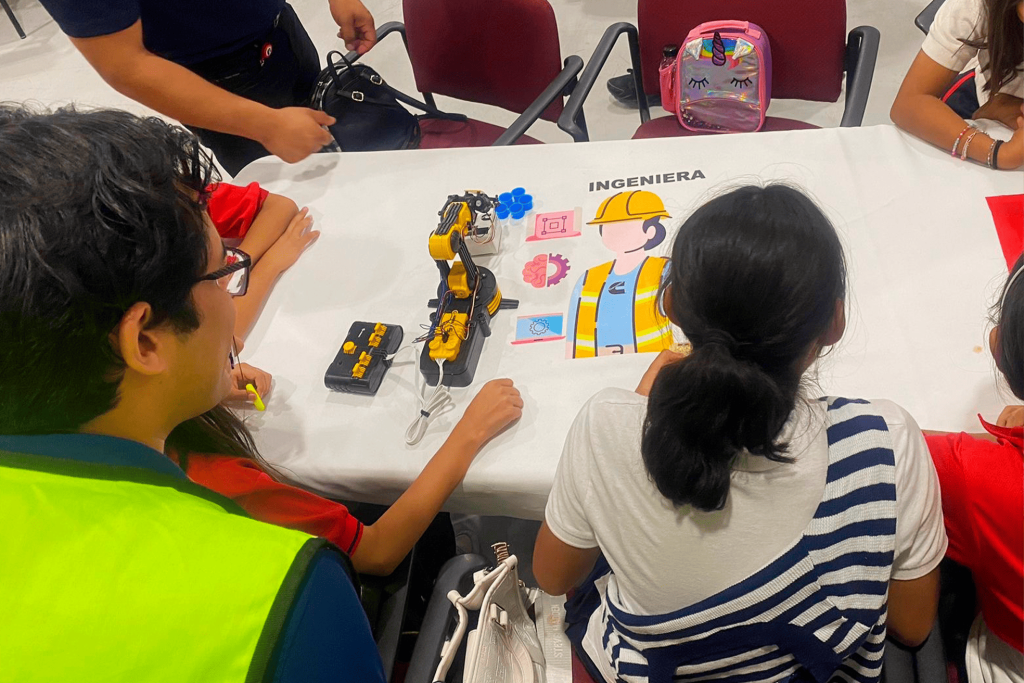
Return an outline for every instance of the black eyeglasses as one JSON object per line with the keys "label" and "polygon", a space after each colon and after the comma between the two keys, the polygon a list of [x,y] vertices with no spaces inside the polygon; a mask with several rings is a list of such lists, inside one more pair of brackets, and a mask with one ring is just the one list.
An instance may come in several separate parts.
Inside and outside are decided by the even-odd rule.
{"label": "black eyeglasses", "polygon": [[199,278],[196,282],[209,281],[217,281],[220,286],[232,296],[241,296],[246,294],[252,260],[248,254],[241,250],[233,248],[226,248],[225,266],[213,272]]}

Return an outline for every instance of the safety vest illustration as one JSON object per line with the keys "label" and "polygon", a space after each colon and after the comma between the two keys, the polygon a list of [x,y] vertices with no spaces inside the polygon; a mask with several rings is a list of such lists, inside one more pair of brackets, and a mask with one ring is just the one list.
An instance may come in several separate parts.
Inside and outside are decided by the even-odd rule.
{"label": "safety vest illustration", "polygon": [[[658,294],[663,272],[668,263],[667,259],[659,257],[647,257],[638,270],[633,307],[633,327],[634,345],[637,353],[658,352],[671,346],[673,340],[669,320],[659,311]],[[579,358],[597,356],[597,324],[601,293],[614,265],[613,261],[589,269],[585,275],[575,323],[575,338],[574,357]]]}

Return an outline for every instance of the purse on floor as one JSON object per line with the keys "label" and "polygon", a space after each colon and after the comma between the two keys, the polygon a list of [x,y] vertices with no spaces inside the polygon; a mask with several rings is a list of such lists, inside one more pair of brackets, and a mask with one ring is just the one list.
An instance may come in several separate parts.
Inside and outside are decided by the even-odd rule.
{"label": "purse on floor", "polygon": [[[474,574],[474,587],[464,597],[456,591],[449,592],[448,597],[456,609],[457,619],[455,630],[442,648],[440,661],[433,680],[443,683],[464,638],[467,643],[462,683],[537,683],[571,681],[568,643],[552,653],[552,659],[566,659],[556,669],[564,669],[565,676],[548,676],[546,671],[554,662],[547,662],[542,642],[543,632],[530,616],[527,605],[527,591],[519,579],[516,556],[508,554],[506,545],[494,548],[498,559],[495,568]],[[467,633],[471,619],[470,610],[478,610],[477,627]],[[560,626],[556,635],[564,639]]]}
{"label": "purse on floor", "polygon": [[[419,122],[423,118],[434,118],[455,121],[467,121],[464,115],[446,113],[413,98],[388,85],[376,71],[367,65],[352,62],[337,50],[327,54],[327,65],[318,78],[312,99],[312,107],[323,111],[335,118],[336,122],[328,127],[341,151],[373,151],[408,149],[419,147],[421,135]],[[413,115],[402,103],[426,112],[420,116]]]}

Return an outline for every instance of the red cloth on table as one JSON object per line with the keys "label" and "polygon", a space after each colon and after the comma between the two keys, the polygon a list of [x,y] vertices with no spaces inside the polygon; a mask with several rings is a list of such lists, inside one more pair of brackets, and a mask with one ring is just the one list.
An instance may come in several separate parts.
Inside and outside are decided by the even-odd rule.
{"label": "red cloth on table", "polygon": [[1024,194],[1011,195],[988,197],[986,199],[992,215],[1005,259],[1010,270],[1024,250]]}
{"label": "red cloth on table", "polygon": [[351,556],[358,547],[363,531],[363,524],[349,513],[344,505],[328,500],[309,492],[274,480],[256,463],[246,458],[204,454],[188,454],[186,474],[192,481],[232,499],[255,519],[326,538]]}
{"label": "red cloth on table", "polygon": [[927,436],[927,441],[940,481],[943,511],[949,543],[947,556],[972,571],[985,623],[996,635],[1019,651],[1024,651],[1024,513],[1024,427],[1007,428],[990,425],[982,419],[982,425],[998,442],[979,439],[965,433]]}
{"label": "red cloth on table", "polygon": [[261,209],[269,193],[254,182],[242,187],[222,182],[207,187],[210,194],[208,198],[207,210],[215,227],[222,238],[233,238],[240,239],[244,237]]}

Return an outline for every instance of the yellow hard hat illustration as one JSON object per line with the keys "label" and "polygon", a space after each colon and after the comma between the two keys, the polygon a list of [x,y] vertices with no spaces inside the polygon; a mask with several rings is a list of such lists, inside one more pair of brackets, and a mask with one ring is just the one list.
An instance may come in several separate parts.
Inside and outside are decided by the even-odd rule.
{"label": "yellow hard hat illustration", "polygon": [[670,218],[661,199],[656,194],[646,191],[639,190],[635,191],[620,192],[606,199],[600,206],[594,219],[587,225],[596,225],[637,220],[645,220],[656,217]]}

